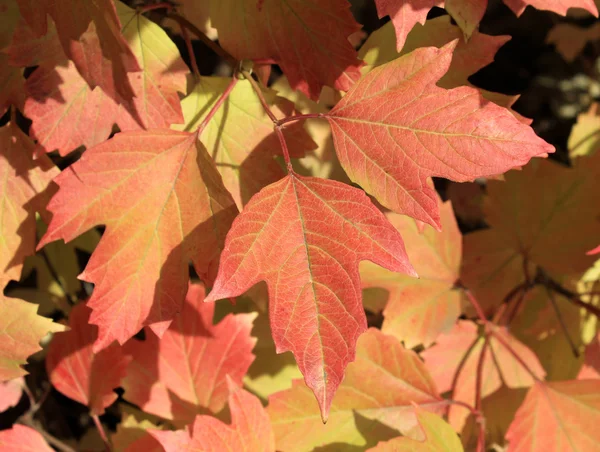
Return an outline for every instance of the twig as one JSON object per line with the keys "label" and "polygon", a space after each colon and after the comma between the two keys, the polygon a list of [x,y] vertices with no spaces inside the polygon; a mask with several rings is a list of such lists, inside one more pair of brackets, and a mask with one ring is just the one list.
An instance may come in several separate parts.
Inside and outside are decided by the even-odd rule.
{"label": "twig", "polygon": [[554,294],[550,288],[546,286],[546,291],[554,310],[562,330],[571,348],[572,352],[577,359],[580,355],[579,351],[577,348],[573,340],[568,331],[567,327],[561,314],[555,298]]}
{"label": "twig", "polygon": [[554,280],[542,273],[536,278],[536,282],[545,286],[568,299],[574,304],[597,316],[600,319],[600,308],[596,306],[587,303],[581,300],[579,295],[571,291],[564,287]]}
{"label": "twig", "polygon": [[106,451],[109,452],[113,449],[112,448],[109,441],[105,431],[97,415],[93,415],[91,416],[102,439],[104,443]]}
{"label": "twig", "polygon": [[197,131],[198,137],[207,125],[211,120],[222,105],[228,97],[235,86],[238,80],[236,77],[233,77],[231,81],[225,90],[221,95],[198,127]]}
{"label": "twig", "polygon": [[182,35],[186,45],[190,59],[190,63],[191,65],[193,74],[197,81],[200,76],[200,72],[197,63],[195,54],[189,34],[187,28],[178,23],[180,27]]}

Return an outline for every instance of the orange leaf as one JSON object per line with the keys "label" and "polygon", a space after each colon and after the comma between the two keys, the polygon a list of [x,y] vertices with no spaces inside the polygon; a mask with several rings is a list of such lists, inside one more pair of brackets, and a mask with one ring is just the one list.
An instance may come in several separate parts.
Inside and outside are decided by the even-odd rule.
{"label": "orange leaf", "polygon": [[19,424],[15,424],[11,429],[0,431],[0,449],[4,452],[22,452],[26,451],[45,452],[55,452],[45,441],[42,435],[32,428]]}

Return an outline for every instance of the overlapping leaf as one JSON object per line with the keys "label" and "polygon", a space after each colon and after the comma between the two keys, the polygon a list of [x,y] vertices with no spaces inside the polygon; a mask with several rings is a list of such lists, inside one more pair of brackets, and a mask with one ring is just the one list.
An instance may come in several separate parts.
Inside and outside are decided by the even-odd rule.
{"label": "overlapping leaf", "polygon": [[233,422],[229,426],[211,416],[197,416],[190,430],[170,432],[166,431],[151,431],[152,435],[158,440],[167,452],[194,451],[219,452],[225,450],[231,450],[243,452],[275,452],[275,444],[273,432],[268,415],[260,403],[259,399],[230,382],[229,406]]}
{"label": "overlapping leaf", "polygon": [[95,415],[103,414],[105,409],[117,399],[117,395],[113,390],[120,386],[121,380],[125,377],[126,369],[130,359],[117,344],[113,344],[97,353],[91,351],[98,334],[97,326],[89,324],[90,309],[84,304],[80,303],[73,308],[69,315],[69,331],[56,334],[51,342],[46,359],[46,368],[52,385],[60,392],[68,397],[89,407],[91,413]]}
{"label": "overlapping leaf", "polygon": [[592,378],[600,379],[600,332],[590,344],[586,347],[584,364],[581,370],[578,375],[577,379],[594,379]]}
{"label": "overlapping leaf", "polygon": [[[467,321],[460,321],[451,332],[438,337],[436,344],[422,353],[426,365],[441,393],[453,390],[452,398],[474,406],[477,368],[481,354],[485,353],[483,363],[481,396],[485,397],[500,388],[502,381],[510,388],[528,387],[534,383],[533,378],[493,335],[489,340],[488,346],[484,347],[485,340],[478,336],[477,327],[474,323]],[[534,353],[508,333],[505,328],[499,328],[494,332],[513,348],[539,378],[543,378],[546,374]],[[461,431],[469,411],[461,407],[450,406],[449,422],[457,431]]]}
{"label": "overlapping leaf", "polygon": [[430,345],[440,333],[450,331],[460,313],[461,293],[453,288],[458,279],[462,254],[462,236],[458,228],[450,203],[440,203],[442,232],[438,232],[427,226],[424,231],[420,231],[419,225],[412,219],[395,214],[388,214],[387,217],[400,233],[405,241],[410,261],[419,275],[419,279],[387,271],[368,262],[361,266],[361,279],[364,287],[381,287],[389,290],[389,299],[384,311],[383,332],[393,335],[404,342],[405,346],[409,348],[422,344],[426,347]]}
{"label": "overlapping leaf", "polygon": [[600,104],[594,102],[587,111],[578,115],[576,124],[573,127],[569,136],[567,145],[570,157],[588,156],[593,155],[596,151],[600,150],[600,114],[599,110]]}
{"label": "overlapping leaf", "polygon": [[147,420],[137,421],[133,415],[128,415],[118,424],[116,433],[111,437],[114,449],[120,452],[135,452],[139,451],[150,452],[163,452],[164,450],[160,443],[147,431],[150,430],[159,430],[161,429]]}
{"label": "overlapping leaf", "polygon": [[304,177],[292,173],[282,180],[266,187],[254,196],[237,219],[228,235],[214,287],[207,299],[211,301],[239,295],[263,279],[269,287],[271,328],[278,353],[292,351],[309,387],[313,390],[321,408],[323,419],[327,419],[333,396],[343,377],[344,369],[354,358],[356,339],[367,327],[362,305],[358,263],[362,260],[369,260],[391,270],[415,274],[408,261],[401,236],[360,190],[338,182]]}
{"label": "overlapping leaf", "polygon": [[0,449],[4,452],[22,452],[27,450],[39,452],[52,452],[54,451],[45,441],[42,435],[33,428],[18,424],[15,424],[11,429],[0,431]]}
{"label": "overlapping leaf", "polygon": [[342,165],[351,179],[377,198],[383,205],[395,211],[436,226],[440,226],[435,191],[427,182],[428,177],[439,176],[458,181],[467,181],[482,176],[494,175],[525,164],[534,156],[541,156],[553,151],[552,147],[536,136],[532,129],[518,120],[506,109],[484,100],[476,89],[467,86],[446,91],[434,84],[447,71],[451,61],[453,45],[448,45],[440,49],[430,48],[420,49],[374,69],[361,79],[351,90],[327,115],[332,128],[336,150]]}
{"label": "overlapping leaf", "polygon": [[23,387],[25,386],[25,382],[23,378],[19,377],[14,379],[3,382],[0,382],[0,413],[12,407],[16,406],[19,402],[22,396],[23,392]]}
{"label": "overlapping leaf", "polygon": [[544,383],[536,383],[529,391],[523,404],[519,409],[505,437],[509,441],[508,452],[519,451],[542,450],[550,452],[583,451],[597,450],[600,443],[600,432],[597,427],[600,422],[600,380],[578,380]]}
{"label": "overlapping leaf", "polygon": [[97,224],[106,224],[106,231],[81,277],[97,285],[87,305],[94,309],[89,321],[99,326],[99,336],[93,348],[96,353],[114,340],[123,343],[139,331],[142,326],[149,325],[158,335],[166,330],[175,313],[180,310],[187,290],[188,262],[192,261],[199,275],[209,282],[216,272],[221,245],[237,210],[231,197],[225,189],[213,163],[195,134],[164,130],[120,133],[110,140],[86,151],[83,157],[55,179],[60,189],[49,205],[53,218],[39,246],[58,239],[69,241]]}
{"label": "overlapping leaf", "polygon": [[64,326],[54,323],[49,319],[36,314],[37,306],[18,299],[10,298],[0,295],[0,381],[9,380],[19,377],[27,373],[21,366],[26,363],[28,357],[41,349],[39,342],[47,333],[64,331]]}
{"label": "overlapping leaf", "polygon": [[125,398],[141,407],[144,411],[181,422],[191,422],[199,412],[206,409],[216,413],[222,409],[228,397],[227,376],[236,384],[240,384],[254,358],[252,351],[256,340],[249,335],[256,314],[229,315],[216,325],[212,324],[214,303],[204,303],[205,292],[202,286],[191,284],[182,310],[160,340],[148,331],[144,342],[133,339],[125,345],[127,353],[134,356],[123,384],[125,390]]}
{"label": "overlapping leaf", "polygon": [[360,76],[359,68],[360,64],[354,49],[348,40],[349,36],[360,28],[353,18],[347,0],[332,0],[325,2],[314,0],[290,0],[283,2],[276,0],[265,0],[258,2],[254,0],[211,0],[211,16],[212,24],[218,31],[220,44],[235,57],[239,59],[273,59],[282,69],[294,89],[298,89],[313,99],[317,100],[324,84],[346,92]]}
{"label": "overlapping leaf", "polygon": [[268,411],[275,431],[277,448],[285,451],[309,450],[327,444],[337,444],[340,449],[349,445],[363,447],[374,446],[377,442],[395,437],[399,432],[408,433],[416,424],[413,402],[433,411],[440,411],[445,406],[438,395],[435,385],[422,362],[414,352],[405,349],[395,338],[386,335],[375,329],[370,329],[358,340],[356,361],[348,366],[345,377],[333,401],[328,422],[324,426],[317,408],[313,403],[311,391],[300,381],[295,381],[292,388],[273,395],[269,398]]}
{"label": "overlapping leaf", "polygon": [[[282,178],[285,174],[281,165],[273,158],[281,153],[281,145],[273,129],[273,123],[266,113],[248,81],[238,81],[232,92],[222,106],[204,128],[201,138],[209,153],[215,161],[225,186],[232,195],[240,209],[263,187]],[[202,77],[192,91],[181,103],[185,118],[185,126],[174,126],[175,129],[194,130],[200,125],[218,98],[218,94],[225,90],[231,79],[214,77]],[[305,152],[314,148],[315,144],[299,122],[284,128],[284,134],[291,157],[303,157]],[[293,114],[294,105],[285,99],[277,96],[270,90],[263,94],[270,107],[282,117]]]}

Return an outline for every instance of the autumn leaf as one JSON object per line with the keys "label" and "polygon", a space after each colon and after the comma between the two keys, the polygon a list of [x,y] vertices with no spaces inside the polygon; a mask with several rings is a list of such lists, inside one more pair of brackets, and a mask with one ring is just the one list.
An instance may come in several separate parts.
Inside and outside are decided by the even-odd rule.
{"label": "autumn leaf", "polygon": [[59,173],[52,163],[46,156],[39,156],[34,161],[35,145],[19,128],[15,123],[11,122],[0,128],[0,185],[3,189],[0,193],[0,266],[3,272],[0,278],[3,287],[10,279],[19,280],[25,257],[34,254],[36,238],[36,212],[44,213],[46,204],[56,188],[50,181]]}
{"label": "autumn leaf", "polygon": [[523,404],[519,409],[505,437],[509,441],[508,452],[519,451],[542,450],[550,452],[585,451],[597,450],[600,442],[600,435],[597,427],[600,421],[600,380],[576,380],[544,383],[538,382],[530,389]]}
{"label": "autumn leaf", "polygon": [[134,357],[123,383],[125,391],[124,397],[129,401],[136,404],[146,412],[177,421],[181,424],[191,422],[199,412],[207,409],[215,413],[219,412],[225,404],[228,397],[227,376],[236,384],[240,384],[254,358],[252,351],[256,341],[250,334],[256,313],[229,315],[216,325],[212,324],[215,303],[204,303],[205,291],[201,285],[191,285],[182,310],[160,340],[147,331],[145,341],[130,340],[125,346],[126,352]]}
{"label": "autumn leaf", "polygon": [[45,441],[42,435],[32,428],[19,424],[14,424],[11,429],[0,431],[0,449],[4,452],[21,452],[25,451],[48,452],[52,452],[54,451]]}
{"label": "autumn leaf", "polygon": [[356,339],[367,328],[362,304],[358,265],[360,260],[370,260],[391,270],[415,274],[407,258],[401,237],[362,191],[338,182],[304,177],[292,173],[283,179],[266,187],[254,196],[234,223],[227,237],[217,278],[207,302],[239,295],[263,279],[269,287],[271,329],[278,353],[292,351],[309,387],[313,390],[326,420],[333,396],[343,377],[344,368],[354,359]]}
{"label": "autumn leaf", "polygon": [[504,3],[518,16],[520,16],[528,5],[540,10],[549,10],[561,15],[566,16],[567,12],[570,8],[580,8],[588,11],[595,16],[598,17],[598,10],[594,0],[504,0]]}
{"label": "autumn leaf", "polygon": [[433,381],[419,357],[413,352],[404,348],[396,339],[371,327],[358,341],[355,362],[349,364],[344,378],[333,401],[327,425],[322,423],[319,411],[313,402],[311,392],[300,380],[296,380],[291,389],[274,394],[269,399],[268,411],[275,432],[277,447],[282,450],[308,450],[328,444],[348,445],[363,447],[373,446],[379,441],[396,437],[399,431],[406,434],[416,426],[417,421],[412,403],[422,405],[429,410],[441,412],[445,405],[439,396]]}
{"label": "autumn leaf", "polygon": [[600,104],[593,102],[587,111],[578,115],[576,124],[573,127],[569,136],[567,145],[570,157],[590,156],[600,149],[600,114],[599,110]]}
{"label": "autumn leaf", "polygon": [[111,438],[114,450],[121,452],[134,452],[138,451],[151,452],[163,452],[164,450],[161,445],[147,430],[160,430],[160,428],[147,420],[137,421],[133,415],[128,415],[117,425],[117,431]]}
{"label": "autumn leaf", "polygon": [[440,333],[450,331],[460,313],[461,293],[453,287],[458,280],[462,250],[462,236],[458,228],[451,204],[440,202],[442,231],[438,232],[427,225],[422,233],[418,224],[411,218],[391,213],[386,216],[400,233],[405,241],[410,261],[419,275],[419,279],[388,271],[367,262],[361,265],[361,278],[364,288],[381,287],[389,291],[389,300],[383,312],[384,316],[382,331],[398,338],[410,349],[422,343],[427,348]]}
{"label": "autumn leaf", "polygon": [[585,348],[584,363],[577,377],[579,379],[600,379],[600,333],[598,333],[591,343]]}
{"label": "autumn leaf", "polygon": [[[273,129],[273,123],[268,116],[249,82],[245,80],[239,80],[222,106],[203,129],[201,140],[214,160],[223,179],[225,186],[232,195],[240,209],[263,187],[284,177],[283,167],[274,157],[282,154],[281,145]],[[181,103],[185,118],[185,126],[172,126],[178,130],[193,130],[198,128],[231,80],[227,78],[215,77],[202,77],[191,92]],[[298,158],[303,157],[306,151],[314,149],[315,144],[299,122],[283,129],[291,157]],[[293,114],[294,109],[293,103],[275,95],[274,91],[266,91],[263,96],[272,109],[282,117]]]}
{"label": "autumn leaf", "polygon": [[147,324],[159,336],[166,330],[175,313],[180,311],[187,289],[189,259],[193,262],[197,272],[204,280],[210,281],[216,273],[221,244],[237,210],[233,201],[223,186],[214,164],[194,134],[165,130],[120,133],[108,141],[86,151],[83,157],[55,179],[60,188],[48,206],[54,217],[38,247],[57,239],[69,241],[96,225],[105,224],[106,231],[80,278],[96,284],[88,305],[93,309],[90,322],[99,326],[99,335],[93,349],[96,353],[117,339],[121,345]]}
{"label": "autumn leaf", "polygon": [[229,385],[229,407],[231,412],[232,424],[228,425],[211,416],[202,415],[196,417],[190,430],[176,431],[151,431],[152,435],[158,440],[167,452],[193,451],[220,452],[224,450],[255,452],[275,452],[275,446],[274,436],[269,418],[258,398],[240,388],[237,388],[230,380]]}
{"label": "autumn leaf", "polygon": [[[347,0],[332,0],[325,2],[314,0],[290,0],[283,2],[276,0],[264,0],[258,3],[254,0],[211,0],[211,22],[218,32],[220,44],[237,59],[273,59],[281,68],[293,89],[298,89],[314,100],[318,99],[321,89],[325,85],[346,91],[358,80],[360,63],[356,56],[356,52],[348,40],[349,36],[361,28],[354,19],[349,9],[350,5]],[[311,55],[311,59],[304,56]]]}
{"label": "autumn leaf", "polygon": [[546,43],[555,45],[557,52],[569,63],[573,63],[588,43],[596,41],[600,39],[600,23],[596,23],[589,27],[585,28],[569,23],[558,23],[549,31],[546,37]]}
{"label": "autumn leaf", "polygon": [[91,351],[98,334],[98,327],[89,323],[90,310],[85,304],[81,303],[73,308],[69,315],[69,331],[56,334],[50,344],[46,360],[46,368],[52,385],[64,395],[89,407],[90,411],[93,415],[102,415],[105,409],[117,399],[117,395],[113,390],[120,386],[122,380],[125,376],[127,366],[131,359],[123,353],[123,349],[115,343],[95,354]]}
{"label": "autumn leaf", "polygon": [[14,379],[3,382],[0,382],[0,413],[5,411],[12,407],[15,407],[19,402],[22,396],[23,392],[23,387],[25,386],[25,382],[23,378],[19,377]]}
{"label": "autumn leaf", "polygon": [[416,416],[420,427],[425,437],[423,441],[405,437],[396,438],[386,442],[381,442],[375,447],[368,450],[374,452],[416,452],[437,451],[458,452],[463,450],[460,440],[452,428],[442,418],[437,415],[424,410],[417,406],[415,409]]}
{"label": "autumn leaf", "polygon": [[[482,368],[482,381],[481,396],[486,397],[498,389],[503,382],[510,388],[530,387],[534,382],[533,378],[495,336],[499,336],[504,342],[510,345],[535,374],[537,378],[543,379],[545,372],[534,353],[516,339],[504,328],[498,326],[489,340],[488,345],[484,347],[485,338],[478,336],[477,325],[469,321],[460,320],[451,332],[439,336],[434,346],[421,353],[425,364],[441,393],[453,390],[452,399],[474,405],[477,369],[481,354],[484,353]],[[462,407],[450,406],[449,422],[457,431],[461,431],[469,412]]]}
{"label": "autumn leaf", "polygon": [[41,349],[39,342],[47,333],[63,331],[65,327],[37,314],[37,306],[15,298],[10,298],[0,295],[0,381],[9,380],[28,374],[21,366],[26,363],[28,357]]}
{"label": "autumn leaf", "polygon": [[352,89],[326,116],[332,128],[336,150],[342,165],[352,180],[360,185],[386,207],[440,228],[435,190],[426,182],[429,177],[438,176],[457,181],[467,181],[484,176],[494,175],[525,164],[534,156],[543,156],[554,148],[538,138],[530,127],[520,122],[506,109],[484,100],[476,89],[467,86],[446,91],[434,84],[447,71],[451,61],[454,43],[440,49],[430,48],[420,49],[374,69],[361,79]]}

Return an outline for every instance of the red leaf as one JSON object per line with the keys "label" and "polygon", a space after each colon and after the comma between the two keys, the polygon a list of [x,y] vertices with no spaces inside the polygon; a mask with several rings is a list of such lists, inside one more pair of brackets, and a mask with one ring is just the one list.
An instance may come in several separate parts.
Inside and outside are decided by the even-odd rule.
{"label": "red leaf", "polygon": [[23,389],[25,382],[23,378],[17,378],[4,382],[0,382],[0,413],[12,407],[16,406],[19,402],[21,398],[23,393]]}
{"label": "red leaf", "polygon": [[230,382],[229,406],[231,411],[232,421],[230,426],[211,416],[197,416],[191,428],[191,434],[187,431],[161,431],[155,430],[149,432],[162,444],[166,452],[178,452],[186,450],[191,451],[220,452],[224,450],[229,450],[238,452],[275,452],[275,446],[274,436],[269,418],[258,398],[242,389],[236,387]]}
{"label": "red leaf", "polygon": [[179,311],[187,290],[189,260],[193,260],[197,273],[205,280],[210,282],[216,273],[221,245],[237,210],[232,198],[225,190],[212,160],[194,134],[165,130],[120,133],[110,140],[86,151],[82,158],[55,179],[61,189],[48,205],[54,216],[39,246],[60,238],[69,241],[98,224],[106,224],[106,231],[80,278],[96,284],[88,305],[94,310],[89,321],[99,326],[99,336],[93,348],[96,353],[116,339],[122,344],[147,324],[159,335],[166,330],[175,313]]}
{"label": "red leaf", "polygon": [[600,380],[576,380],[559,382],[537,383],[529,390],[525,400],[517,412],[505,438],[509,441],[508,452],[542,451],[547,452],[596,451],[600,442],[600,431],[598,427],[600,423]]}
{"label": "red leaf", "polygon": [[292,88],[300,90],[314,100],[318,99],[322,86],[327,85],[346,92],[359,77],[360,60],[357,59],[356,52],[348,40],[349,36],[360,28],[353,18],[347,0],[330,0],[326,2],[315,0],[289,0],[285,2],[278,0],[264,0],[258,8],[256,0],[218,0],[211,3],[211,24],[218,29],[219,43],[237,59],[274,59],[281,67],[288,79]]}
{"label": "red leaf", "polygon": [[16,424],[9,430],[0,431],[0,449],[4,452],[23,452],[27,451],[44,452],[55,452],[45,441],[41,434],[32,428],[20,424]]}
{"label": "red leaf", "polygon": [[292,351],[309,387],[314,391],[321,408],[323,419],[327,419],[333,396],[343,377],[345,366],[354,360],[356,341],[367,325],[362,305],[358,263],[362,260],[370,260],[391,270],[414,274],[405,252],[402,238],[362,191],[338,182],[291,175],[266,187],[253,197],[234,223],[227,237],[217,278],[212,292],[206,297],[209,301],[240,295],[261,280],[266,281],[269,289],[271,329],[278,353]]}
{"label": "red leaf", "polygon": [[581,8],[586,10],[598,18],[598,10],[594,1],[595,0],[504,0],[504,2],[517,16],[521,15],[527,6],[530,5],[537,9],[544,10],[549,10],[561,15],[566,16],[568,9],[573,8]]}
{"label": "red leaf", "polygon": [[553,151],[553,147],[537,137],[530,127],[520,122],[506,109],[484,100],[475,88],[463,87],[447,90],[438,87],[434,84],[447,71],[451,61],[454,43],[440,49],[430,48],[420,49],[374,69],[359,81],[352,89],[327,115],[332,128],[335,146],[341,163],[351,179],[377,198],[384,206],[440,228],[435,190],[426,182],[429,177],[438,176],[457,181],[468,181],[479,177],[493,175],[525,164],[534,156],[541,156]]}
{"label": "red leaf", "polygon": [[212,324],[214,303],[204,303],[205,291],[201,285],[190,285],[183,309],[160,339],[147,331],[145,341],[130,340],[125,346],[126,351],[134,357],[123,384],[126,399],[140,406],[145,411],[169,419],[190,423],[203,407],[215,413],[223,409],[229,392],[225,382],[227,376],[236,384],[240,384],[254,358],[252,350],[257,340],[249,335],[256,314],[229,315],[216,325]]}
{"label": "red leaf", "polygon": [[46,360],[46,368],[51,382],[56,389],[64,395],[89,407],[92,414],[97,415],[103,414],[105,409],[117,399],[117,395],[113,390],[119,386],[126,373],[126,368],[131,359],[123,353],[122,348],[115,343],[96,354],[91,350],[98,335],[98,327],[88,323],[91,310],[84,304],[80,303],[71,310],[69,317],[69,331],[56,334],[50,344]]}

